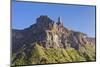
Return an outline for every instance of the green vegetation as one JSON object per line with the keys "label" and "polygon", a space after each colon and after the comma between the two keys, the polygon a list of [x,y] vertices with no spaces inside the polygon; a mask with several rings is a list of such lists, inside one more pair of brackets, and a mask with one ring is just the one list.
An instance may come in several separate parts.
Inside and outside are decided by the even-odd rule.
{"label": "green vegetation", "polygon": [[39,44],[37,42],[33,48],[30,48],[31,50],[28,55],[26,54],[24,50],[17,54],[18,55],[14,54],[13,55],[13,60],[12,58],[13,62],[13,65],[20,65],[35,64],[43,64],[52,63],[56,63],[71,62],[86,61],[91,61],[95,60],[95,47],[91,45],[84,45],[84,48],[82,45],[79,50],[75,50],[74,48],[65,48],[67,49],[61,48],[44,48]]}
{"label": "green vegetation", "polygon": [[24,52],[21,54],[16,55],[16,56],[13,61],[14,61],[12,65],[12,66],[15,65],[26,65],[27,63],[26,56]]}
{"label": "green vegetation", "polygon": [[95,46],[91,45],[84,45],[84,47],[80,47],[79,54],[85,58],[86,58],[87,61],[92,61],[96,60],[95,57]]}

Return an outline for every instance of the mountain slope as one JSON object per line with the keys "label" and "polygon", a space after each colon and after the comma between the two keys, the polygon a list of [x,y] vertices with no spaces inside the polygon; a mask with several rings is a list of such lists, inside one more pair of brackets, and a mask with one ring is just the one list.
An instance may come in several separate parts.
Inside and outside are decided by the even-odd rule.
{"label": "mountain slope", "polygon": [[88,37],[87,35],[81,32],[79,32],[71,30],[68,29],[63,26],[63,22],[61,21],[60,17],[59,17],[57,22],[56,22],[52,20],[47,16],[41,15],[37,20],[35,24],[31,25],[30,27],[23,30],[17,30],[13,29],[12,32],[12,65],[23,65],[34,64],[38,64],[55,63],[71,62],[86,61],[95,61],[95,38]]}

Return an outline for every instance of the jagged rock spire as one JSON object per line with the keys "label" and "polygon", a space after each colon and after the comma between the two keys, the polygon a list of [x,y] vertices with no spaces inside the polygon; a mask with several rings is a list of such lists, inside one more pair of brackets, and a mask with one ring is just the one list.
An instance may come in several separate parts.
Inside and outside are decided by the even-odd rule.
{"label": "jagged rock spire", "polygon": [[61,20],[59,16],[58,18],[58,22],[61,22]]}
{"label": "jagged rock spire", "polygon": [[58,17],[57,25],[58,23],[58,25],[62,25],[63,27],[63,22],[62,22],[60,17]]}

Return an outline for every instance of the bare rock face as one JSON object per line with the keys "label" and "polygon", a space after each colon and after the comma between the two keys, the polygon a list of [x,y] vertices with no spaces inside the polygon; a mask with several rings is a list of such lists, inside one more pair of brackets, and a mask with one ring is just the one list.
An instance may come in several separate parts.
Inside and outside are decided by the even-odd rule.
{"label": "bare rock face", "polygon": [[13,30],[12,35],[13,35],[12,38],[13,42],[12,40],[13,43],[12,44],[13,48],[14,46],[13,51],[16,52],[21,46],[22,48],[23,44],[27,46],[29,46],[29,44],[37,42],[43,46],[43,47],[48,48],[67,48],[71,47],[77,49],[77,50],[81,47],[79,46],[83,46],[85,44],[90,44],[95,45],[95,40],[94,38],[90,38],[85,34],[80,32],[76,32],[71,30],[69,30],[63,26],[63,22],[61,21],[60,17],[59,17],[57,22],[55,22],[48,17],[48,16],[43,15],[38,18],[37,19],[36,23],[30,26],[30,27],[23,30]]}

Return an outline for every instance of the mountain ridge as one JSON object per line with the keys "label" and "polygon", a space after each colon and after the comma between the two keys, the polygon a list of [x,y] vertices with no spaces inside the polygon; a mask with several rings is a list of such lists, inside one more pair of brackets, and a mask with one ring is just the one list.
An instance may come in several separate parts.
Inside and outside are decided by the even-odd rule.
{"label": "mountain ridge", "polygon": [[[84,53],[85,52],[87,51],[85,50],[90,48],[85,47],[87,46],[91,47],[91,49],[93,52],[93,57],[91,57],[89,56],[90,57],[90,61],[95,60],[95,38],[88,37],[87,35],[81,32],[79,32],[71,30],[68,29],[63,26],[63,22],[62,22],[60,17],[58,17],[58,21],[56,22],[51,19],[47,16],[45,15],[41,15],[38,19],[37,17],[36,23],[27,28],[26,28],[22,30],[14,30],[13,28],[12,33],[12,53],[17,55],[17,53],[20,54],[19,50],[25,50],[23,51],[26,55],[25,56],[31,55],[31,54],[27,54],[29,51],[29,53],[33,51],[33,54],[32,54],[31,58],[32,58],[33,55],[33,59],[35,57],[37,57],[38,58],[33,60],[35,60],[34,63],[35,64],[41,64],[42,60],[45,63],[52,63],[50,58],[51,58],[50,56],[47,52],[49,52],[50,51],[54,51],[55,53],[56,49],[61,52],[62,52],[62,51],[66,53],[66,50],[68,51],[67,52],[68,54],[68,52],[70,50],[74,51],[77,55],[78,54],[77,51],[79,52],[79,57],[81,57],[81,60],[77,60],[75,61],[79,61],[83,60],[84,61],[89,59],[87,58],[82,58],[80,55],[80,50],[83,49],[85,49],[83,50],[85,51],[81,54],[85,56]],[[45,59],[39,60],[38,59],[40,57],[41,58],[41,52],[39,51],[39,47],[42,52],[43,49],[43,53],[42,55],[46,56],[45,57]],[[63,62],[67,62],[64,57],[62,57],[64,61],[61,62]],[[56,63],[56,60],[60,62],[62,61],[61,60],[55,59],[54,63],[55,61]],[[14,62],[12,63],[16,64],[18,63],[14,63],[15,62],[17,61],[13,61]],[[89,55],[86,52],[86,55],[87,56]],[[50,57],[46,57],[47,55]],[[31,64],[33,61],[31,60]],[[50,52],[52,55],[53,53]],[[46,50],[48,51],[46,52],[45,49]],[[38,54],[36,52],[38,51]],[[35,55],[35,54],[38,55],[36,56]],[[39,61],[41,62],[38,63],[38,62]],[[39,57],[38,57],[37,56],[39,55]],[[35,49],[36,47],[36,51]],[[58,54],[56,55],[58,56]],[[53,54],[52,56],[54,56]],[[56,57],[58,58],[60,57]],[[14,58],[13,60],[15,60]],[[37,61],[36,63],[35,61],[36,61]],[[67,49],[68,49],[70,49],[68,50]],[[61,54],[62,56],[62,53]],[[92,60],[91,59],[92,58]]]}

